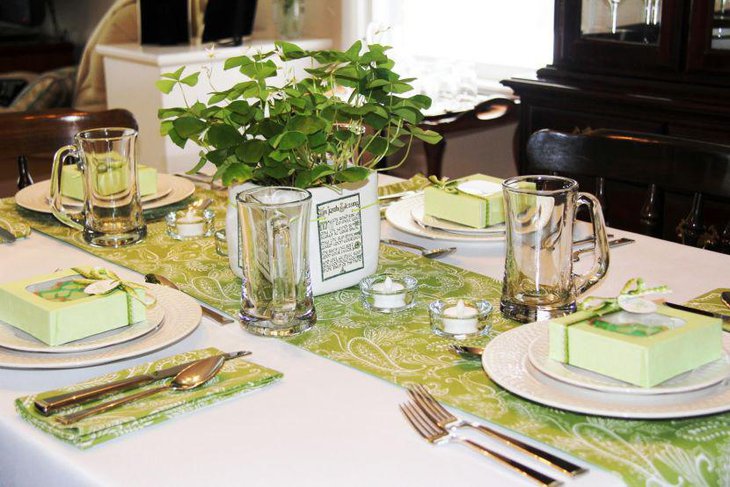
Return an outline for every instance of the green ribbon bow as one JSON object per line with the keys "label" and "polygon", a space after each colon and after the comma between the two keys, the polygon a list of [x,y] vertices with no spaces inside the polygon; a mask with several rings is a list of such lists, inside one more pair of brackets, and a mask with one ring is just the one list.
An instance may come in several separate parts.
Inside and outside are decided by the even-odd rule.
{"label": "green ribbon bow", "polygon": [[450,193],[458,193],[457,185],[461,180],[450,180],[447,176],[440,179],[433,175],[428,177],[428,179],[434,187]]}
{"label": "green ribbon bow", "polygon": [[[147,307],[154,305],[156,300],[148,291],[146,287],[137,283],[123,280],[114,272],[102,267],[74,267],[72,269],[84,278],[73,281],[86,286],[84,290],[87,294],[96,295],[106,295],[116,290],[120,290],[126,293],[130,297],[139,301]],[[145,299],[140,298],[137,292],[139,290],[143,291]]]}

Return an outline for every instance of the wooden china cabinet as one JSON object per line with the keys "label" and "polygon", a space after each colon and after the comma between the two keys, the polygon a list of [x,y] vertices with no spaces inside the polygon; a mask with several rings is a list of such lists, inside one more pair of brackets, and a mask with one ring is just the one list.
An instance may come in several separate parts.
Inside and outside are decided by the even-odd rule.
{"label": "wooden china cabinet", "polygon": [[[556,0],[555,23],[554,63],[538,71],[534,79],[515,78],[503,81],[521,98],[518,163],[521,170],[525,164],[526,139],[535,131],[544,128],[568,131],[589,128],[605,128],[648,132],[730,144],[730,0]],[[617,26],[612,33],[611,1],[617,6]]]}
{"label": "wooden china cabinet", "polygon": [[[555,34],[553,63],[538,71],[534,79],[514,78],[502,81],[520,97],[521,105],[517,150],[519,172],[524,173],[527,167],[526,142],[533,132],[545,128],[568,132],[589,129],[612,129],[661,134],[730,145],[730,0],[555,0]],[[584,189],[593,192],[592,181]]]}

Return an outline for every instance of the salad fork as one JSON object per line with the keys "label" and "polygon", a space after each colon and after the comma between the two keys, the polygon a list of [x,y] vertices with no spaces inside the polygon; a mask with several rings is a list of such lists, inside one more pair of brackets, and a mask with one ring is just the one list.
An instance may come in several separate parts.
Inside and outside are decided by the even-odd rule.
{"label": "salad fork", "polygon": [[428,392],[424,386],[418,384],[407,389],[408,394],[418,407],[441,428],[450,431],[459,428],[466,427],[474,429],[515,449],[548,466],[572,477],[588,471],[583,468],[564,459],[560,458],[534,446],[529,445],[486,426],[478,423],[469,422],[456,417],[445,408]]}
{"label": "salad fork", "polygon": [[528,478],[538,484],[547,487],[557,486],[563,483],[553,478],[481,445],[469,439],[458,436],[440,427],[421,411],[414,403],[404,403],[399,406],[404,416],[418,434],[430,443],[435,445],[452,442],[461,444],[493,460]]}

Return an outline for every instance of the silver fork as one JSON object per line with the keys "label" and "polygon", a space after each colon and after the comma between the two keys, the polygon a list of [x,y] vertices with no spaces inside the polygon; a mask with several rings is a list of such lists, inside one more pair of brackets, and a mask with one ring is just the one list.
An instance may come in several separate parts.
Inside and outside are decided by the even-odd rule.
{"label": "silver fork", "polygon": [[460,437],[438,426],[413,403],[405,403],[400,405],[401,411],[417,433],[429,442],[436,445],[445,443],[454,442],[461,444],[505,466],[540,485],[547,487],[557,486],[563,483],[531,468],[483,446],[467,438]]}
{"label": "silver fork", "polygon": [[449,431],[459,428],[466,427],[474,429],[515,449],[546,465],[572,477],[587,472],[588,470],[536,447],[529,445],[486,426],[478,423],[466,421],[455,416],[446,409],[428,392],[424,386],[418,384],[407,389],[409,395],[420,409],[440,427]]}

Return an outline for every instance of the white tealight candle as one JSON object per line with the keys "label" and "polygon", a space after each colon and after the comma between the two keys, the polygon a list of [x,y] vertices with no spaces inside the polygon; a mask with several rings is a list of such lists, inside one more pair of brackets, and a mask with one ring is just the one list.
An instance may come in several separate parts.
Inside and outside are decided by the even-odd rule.
{"label": "white tealight candle", "polygon": [[456,305],[442,310],[442,322],[444,332],[454,335],[464,335],[476,333],[478,330],[478,310],[471,306],[465,305],[464,300],[459,300]]}
{"label": "white tealight candle", "polygon": [[191,237],[200,236],[205,233],[203,218],[191,212],[189,212],[176,220],[176,231],[179,236],[184,237]]}
{"label": "white tealight candle", "polygon": [[400,308],[406,306],[405,286],[398,282],[394,282],[389,276],[384,281],[372,285],[373,306],[381,309]]}

